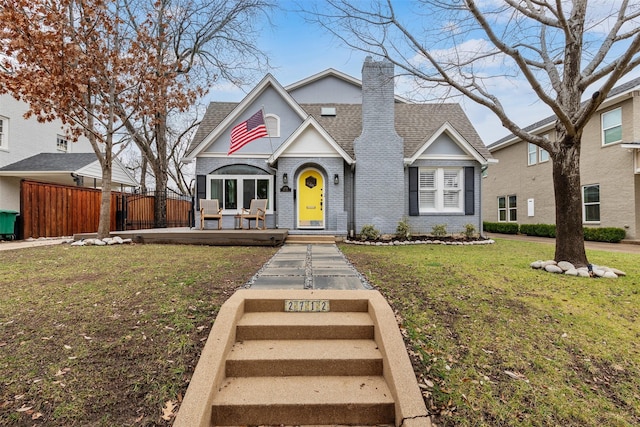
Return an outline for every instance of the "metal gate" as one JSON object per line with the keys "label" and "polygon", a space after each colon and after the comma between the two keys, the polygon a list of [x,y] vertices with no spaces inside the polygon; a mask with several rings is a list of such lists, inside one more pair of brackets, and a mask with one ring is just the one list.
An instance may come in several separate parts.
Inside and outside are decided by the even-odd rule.
{"label": "metal gate", "polygon": [[164,192],[148,191],[144,193],[122,194],[118,198],[116,215],[117,227],[118,231],[146,229],[156,228],[157,221],[154,214],[156,202],[166,200],[166,223],[162,227],[194,227],[193,197],[189,195],[185,195],[177,193],[171,190]]}

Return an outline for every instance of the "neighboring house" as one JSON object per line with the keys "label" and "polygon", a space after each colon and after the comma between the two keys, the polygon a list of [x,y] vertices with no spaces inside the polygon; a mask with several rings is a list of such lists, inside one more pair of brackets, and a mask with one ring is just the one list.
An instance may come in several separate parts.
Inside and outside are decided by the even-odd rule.
{"label": "neighboring house", "polygon": [[[468,223],[481,230],[481,170],[492,159],[474,128],[458,104],[412,104],[394,95],[394,70],[392,64],[367,58],[364,63],[362,81],[330,69],[284,88],[269,74],[239,103],[211,102],[183,161],[196,161],[197,198],[218,199],[223,210],[223,227],[234,227],[234,215],[254,198],[268,198],[267,225],[306,233],[325,232],[337,235],[358,234],[364,225],[373,225],[383,233],[395,234],[399,222],[406,218],[414,234],[430,233],[434,225],[446,224],[448,233],[460,233]],[[261,109],[264,115],[269,136],[256,140],[227,156],[232,128]]]}
{"label": "neighboring house", "polygon": [[[627,239],[639,239],[640,228],[640,78],[614,88],[584,129],[581,146],[581,173],[583,220],[585,226],[625,228]],[[499,162],[488,169],[483,181],[483,219],[490,222],[512,222],[522,224],[555,224],[555,202],[553,186],[551,161],[546,151],[511,135],[501,139],[487,147]],[[557,137],[554,128],[556,116],[551,116],[524,129],[552,140]]]}
{"label": "neighboring house", "polygon": [[[85,137],[76,142],[70,142],[66,136],[61,121],[41,123],[34,118],[26,119],[22,116],[29,110],[26,104],[6,94],[0,96],[0,209],[20,210],[20,180],[25,179],[60,184],[93,187],[101,187],[101,167],[89,142]],[[118,190],[122,186],[138,186],[137,182],[119,161],[115,160],[113,170],[113,188]]]}

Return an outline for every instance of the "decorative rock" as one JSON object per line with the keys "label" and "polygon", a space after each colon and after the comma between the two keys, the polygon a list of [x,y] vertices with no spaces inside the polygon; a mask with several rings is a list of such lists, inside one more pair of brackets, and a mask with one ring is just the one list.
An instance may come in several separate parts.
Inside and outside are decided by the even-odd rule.
{"label": "decorative rock", "polygon": [[572,268],[565,271],[565,274],[571,276],[578,276],[578,270],[574,268]]}
{"label": "decorative rock", "polygon": [[548,265],[557,265],[557,262],[554,260],[547,260],[542,262],[542,268],[546,267]]}
{"label": "decorative rock", "polygon": [[622,271],[615,268],[611,268],[611,271],[618,276],[626,276],[626,273]]}
{"label": "decorative rock", "polygon": [[544,268],[547,272],[556,273],[563,273],[563,271],[561,268],[554,264],[546,264]]}
{"label": "decorative rock", "polygon": [[70,244],[72,246],[84,246],[86,245],[84,241],[80,240],[79,241],[75,241]]}
{"label": "decorative rock", "polygon": [[593,271],[594,275],[598,277],[603,277],[605,273],[606,272],[602,269],[598,268],[594,268]]}
{"label": "decorative rock", "polygon": [[581,277],[590,277],[588,270],[584,269],[579,269],[578,272],[578,276]]}
{"label": "decorative rock", "polygon": [[557,266],[561,268],[564,271],[572,270],[576,267],[572,264],[566,261],[561,261],[557,263]]}
{"label": "decorative rock", "polygon": [[543,266],[543,261],[539,260],[532,262],[530,265],[531,268],[537,269],[541,269]]}
{"label": "decorative rock", "polygon": [[605,271],[602,277],[605,278],[618,278],[618,276],[614,273],[610,271]]}

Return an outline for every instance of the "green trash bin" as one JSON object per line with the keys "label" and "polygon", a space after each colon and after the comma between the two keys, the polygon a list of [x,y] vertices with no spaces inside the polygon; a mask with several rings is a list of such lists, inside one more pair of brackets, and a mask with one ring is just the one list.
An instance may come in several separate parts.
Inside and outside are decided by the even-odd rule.
{"label": "green trash bin", "polygon": [[9,238],[11,239],[15,238],[14,229],[15,231],[15,224],[16,218],[19,213],[18,211],[12,210],[0,209],[0,235],[5,238]]}

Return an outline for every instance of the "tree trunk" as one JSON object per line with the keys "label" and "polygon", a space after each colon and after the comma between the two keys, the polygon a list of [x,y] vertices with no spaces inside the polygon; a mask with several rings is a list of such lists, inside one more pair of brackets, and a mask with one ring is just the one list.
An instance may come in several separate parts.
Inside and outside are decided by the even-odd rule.
{"label": "tree trunk", "polygon": [[577,267],[586,266],[588,263],[584,247],[584,235],[582,221],[582,201],[580,175],[580,141],[574,139],[566,135],[560,145],[564,147],[552,155],[554,190],[555,194],[556,226],[556,242],[555,261],[569,261]]}
{"label": "tree trunk", "polygon": [[155,191],[154,216],[154,228],[163,228],[167,227],[167,187],[168,175],[167,171],[168,165],[167,155],[166,132],[167,131],[166,120],[167,114],[157,114],[156,133],[155,135],[157,148],[156,161],[152,166],[154,170],[156,186]]}
{"label": "tree trunk", "polygon": [[109,149],[104,154],[104,163],[102,166],[102,187],[99,222],[97,234],[97,238],[101,239],[110,236],[111,204],[111,193],[112,171],[112,155]]}

